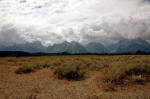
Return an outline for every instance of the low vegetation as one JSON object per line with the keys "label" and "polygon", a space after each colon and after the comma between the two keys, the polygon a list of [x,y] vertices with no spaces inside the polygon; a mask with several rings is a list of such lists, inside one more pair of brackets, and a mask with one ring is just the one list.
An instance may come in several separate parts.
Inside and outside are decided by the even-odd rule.
{"label": "low vegetation", "polygon": [[61,66],[56,67],[54,72],[58,77],[59,78],[61,79],[66,78],[68,80],[79,80],[84,78],[85,76],[86,71],[84,67],[80,65],[82,64],[75,62],[70,62],[68,63],[67,63]]}
{"label": "low vegetation", "polygon": [[145,76],[150,74],[150,64],[145,63],[141,62],[137,63],[126,63],[116,62],[114,63],[110,66],[109,67],[104,69],[103,71],[103,75],[102,79],[106,82],[109,82],[118,84],[122,84],[128,82],[144,82],[149,80],[146,78],[147,77]]}
{"label": "low vegetation", "polygon": [[[150,55],[121,55],[115,56],[117,55],[112,56],[98,55],[72,55],[70,56],[51,56],[29,57],[18,57],[20,58],[10,57],[0,58],[0,96],[3,99],[7,96],[7,99],[11,98],[15,99],[19,99],[18,96],[21,99],[25,99],[30,96],[31,99],[35,97],[41,99],[45,99],[48,97],[54,99],[98,99],[102,97],[102,99],[121,99],[119,98],[128,99],[143,99],[149,99],[150,97]],[[24,93],[26,94],[18,94],[18,92]],[[25,75],[19,75],[21,74],[27,74]]]}
{"label": "low vegetation", "polygon": [[38,64],[27,65],[19,67],[16,71],[17,74],[21,74],[26,73],[24,74],[34,72],[36,70],[44,68],[49,68],[50,66],[50,64],[46,63],[36,63]]}
{"label": "low vegetation", "polygon": [[17,74],[30,73],[34,71],[35,71],[33,67],[29,66],[21,66],[23,67],[19,67],[16,71]]}

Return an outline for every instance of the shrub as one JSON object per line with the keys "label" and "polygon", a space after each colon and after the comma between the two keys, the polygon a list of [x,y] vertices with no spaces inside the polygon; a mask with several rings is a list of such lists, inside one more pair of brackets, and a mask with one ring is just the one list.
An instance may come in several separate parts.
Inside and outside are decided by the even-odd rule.
{"label": "shrub", "polygon": [[33,64],[33,68],[36,69],[49,68],[50,66],[50,64],[46,62],[42,63],[39,63]]}
{"label": "shrub", "polygon": [[34,71],[34,68],[30,66],[23,66],[19,68],[16,70],[16,72],[17,74],[30,73]]}
{"label": "shrub", "polygon": [[115,86],[112,84],[108,83],[104,85],[103,86],[103,90],[106,92],[112,92],[116,91]]}
{"label": "shrub", "polygon": [[39,69],[46,68],[50,67],[50,64],[46,63],[37,63],[35,64],[23,66],[17,69],[16,72],[17,74],[28,73],[32,72]]}
{"label": "shrub", "polygon": [[50,66],[50,64],[48,63],[43,63],[42,66],[44,68],[49,68]]}
{"label": "shrub", "polygon": [[[139,75],[143,75],[150,74],[150,66],[146,65],[148,64],[141,63],[135,64],[137,63],[127,63],[129,64],[125,63],[118,63],[120,62],[113,64],[109,67],[104,69],[103,72],[103,74],[102,79],[107,82],[115,83],[119,84],[124,82],[123,81],[129,76],[133,76],[128,78],[132,78],[129,80],[135,81],[142,80],[142,78],[138,78],[137,76]],[[134,79],[133,77],[134,75]],[[136,75],[136,79],[135,77]]]}
{"label": "shrub", "polygon": [[61,79],[66,78],[68,80],[79,80],[84,78],[85,74],[85,68],[83,67],[78,63],[74,62],[69,62],[71,63],[68,63],[64,65],[60,66],[56,68],[55,67],[55,72],[54,72],[58,77],[59,78]]}
{"label": "shrub", "polygon": [[41,63],[35,63],[37,64],[32,64],[32,68],[35,69],[42,69],[43,67]]}
{"label": "shrub", "polygon": [[96,95],[91,95],[93,96],[88,96],[88,98],[86,99],[102,99],[100,97]]}
{"label": "shrub", "polygon": [[136,75],[132,75],[131,77],[131,81],[134,83],[138,83],[143,84],[145,83],[143,82],[147,80],[141,77],[143,76],[139,75],[138,76]]}

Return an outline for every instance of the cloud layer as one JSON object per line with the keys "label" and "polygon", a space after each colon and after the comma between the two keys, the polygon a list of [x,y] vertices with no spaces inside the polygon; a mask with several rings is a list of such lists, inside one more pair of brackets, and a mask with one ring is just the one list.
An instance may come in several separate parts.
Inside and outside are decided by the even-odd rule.
{"label": "cloud layer", "polygon": [[109,44],[113,42],[116,42],[121,39],[126,38],[136,38],[140,37],[146,40],[150,40],[150,11],[149,13],[150,7],[150,0],[0,0],[0,40],[1,44],[16,43],[24,42],[29,40],[29,42],[38,40],[42,42],[42,43],[46,45],[50,44],[57,43],[67,40],[68,41],[77,41],[85,44],[86,43],[94,41],[103,43],[104,44]]}

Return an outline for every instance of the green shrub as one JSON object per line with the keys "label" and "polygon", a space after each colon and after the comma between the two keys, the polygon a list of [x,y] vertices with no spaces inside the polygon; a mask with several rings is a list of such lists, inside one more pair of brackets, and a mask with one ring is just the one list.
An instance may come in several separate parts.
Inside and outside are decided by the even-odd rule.
{"label": "green shrub", "polygon": [[[127,77],[133,75],[131,76],[136,75],[138,76],[139,75],[143,75],[150,74],[150,66],[147,65],[149,64],[141,63],[137,63],[139,64],[133,63],[123,63],[117,62],[119,63],[115,63],[110,66],[109,67],[104,69],[103,72],[102,78],[105,82],[118,83],[123,83],[123,82]],[[133,80],[135,79],[131,79],[129,80]],[[135,81],[137,81],[136,79]]]}
{"label": "green shrub", "polygon": [[24,66],[21,67],[16,70],[16,72],[17,74],[28,73],[32,72],[39,69],[46,68],[50,67],[50,64],[46,63],[35,63],[37,64],[32,64]]}
{"label": "green shrub", "polygon": [[41,63],[35,63],[37,64],[32,64],[32,68],[35,69],[42,69],[43,67]]}
{"label": "green shrub", "polygon": [[74,62],[70,62],[70,63],[65,64],[61,66],[55,68],[55,72],[54,72],[58,77],[59,78],[61,79],[66,78],[68,80],[79,80],[84,78],[85,74],[85,68],[78,63]]}
{"label": "green shrub", "polygon": [[50,64],[48,63],[43,63],[42,66],[44,68],[49,68],[50,66]]}
{"label": "green shrub", "polygon": [[108,92],[112,92],[116,91],[115,86],[114,85],[110,83],[106,83],[103,87],[103,91]]}
{"label": "green shrub", "polygon": [[17,74],[30,73],[34,71],[34,68],[30,66],[23,66],[19,68],[16,70],[16,72]]}
{"label": "green shrub", "polygon": [[45,63],[39,63],[33,64],[33,68],[35,69],[39,69],[46,68],[50,67],[50,64],[48,63],[43,62]]}

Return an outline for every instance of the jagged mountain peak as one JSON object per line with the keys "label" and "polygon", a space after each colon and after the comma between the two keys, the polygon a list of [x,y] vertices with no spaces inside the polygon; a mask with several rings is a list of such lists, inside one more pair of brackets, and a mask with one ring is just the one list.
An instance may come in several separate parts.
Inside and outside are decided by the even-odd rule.
{"label": "jagged mountain peak", "polygon": [[134,53],[139,50],[147,52],[150,52],[150,43],[140,38],[136,38],[138,39],[123,39],[118,42],[118,43],[108,46],[107,48],[102,44],[98,42],[91,42],[84,46],[78,42],[73,41],[71,42],[64,41],[64,42],[57,44],[51,45],[47,47],[42,45],[40,41],[30,42],[32,43],[28,42],[23,44],[16,44],[8,46],[0,46],[0,51],[19,51],[36,52],[41,52],[58,53],[64,52],[73,53],[105,53],[110,52],[119,53],[123,53],[127,52],[130,53]]}
{"label": "jagged mountain peak", "polygon": [[118,53],[126,53],[124,52],[134,53],[139,50],[147,52],[150,52],[150,44],[146,41],[140,38],[135,38],[137,39],[125,39],[121,40],[117,43],[108,47],[108,50],[109,48],[111,52]]}
{"label": "jagged mountain peak", "polygon": [[54,46],[49,46],[48,48],[48,52],[52,53],[59,52],[63,52],[76,53],[87,53],[87,51],[84,47],[84,45],[83,47],[80,43],[73,41],[74,42],[70,42],[64,41],[64,42],[57,44],[52,45]]}
{"label": "jagged mountain peak", "polygon": [[105,46],[100,43],[96,42],[91,42],[86,45],[86,49],[87,49],[89,53],[105,53],[109,51],[104,47]]}

